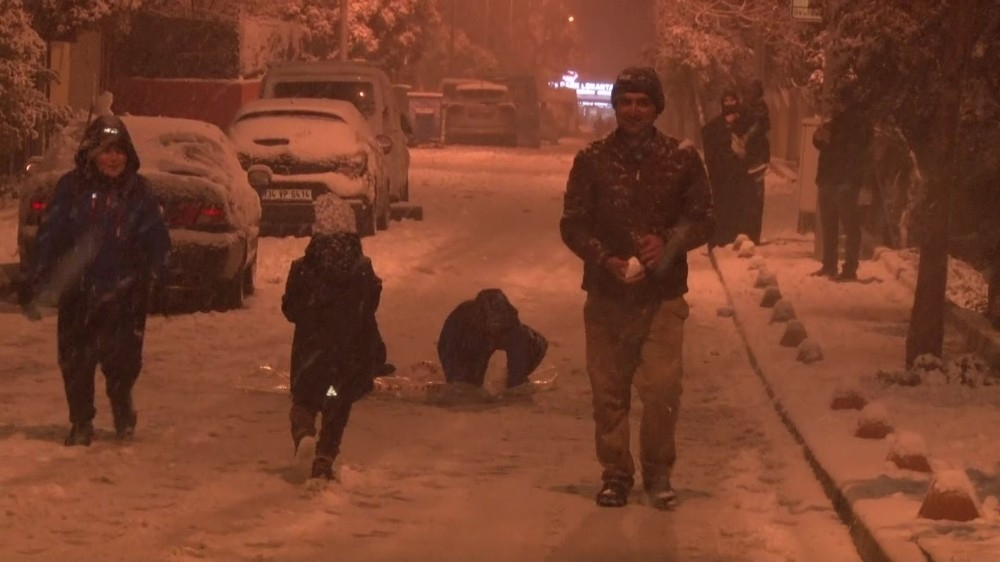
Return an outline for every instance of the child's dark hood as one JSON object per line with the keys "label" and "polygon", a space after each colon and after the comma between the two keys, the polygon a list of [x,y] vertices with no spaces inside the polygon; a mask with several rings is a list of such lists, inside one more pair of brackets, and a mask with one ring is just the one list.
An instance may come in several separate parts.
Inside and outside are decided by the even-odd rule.
{"label": "child's dark hood", "polygon": [[483,326],[487,333],[494,335],[499,335],[514,327],[518,326],[520,322],[517,309],[512,305],[504,293],[499,289],[492,288],[482,290],[476,295],[475,302],[481,310]]}
{"label": "child's dark hood", "polygon": [[125,171],[126,175],[134,174],[140,167],[139,158],[127,129],[121,118],[111,115],[99,115],[87,126],[75,157],[76,168],[83,170],[93,166],[93,161],[97,153],[112,144],[119,144],[123,149],[127,157]]}
{"label": "child's dark hood", "polygon": [[312,237],[305,251],[305,263],[320,277],[326,280],[337,282],[345,281],[351,278],[363,264],[364,258],[360,238],[356,233],[337,233],[333,234],[317,234]]}

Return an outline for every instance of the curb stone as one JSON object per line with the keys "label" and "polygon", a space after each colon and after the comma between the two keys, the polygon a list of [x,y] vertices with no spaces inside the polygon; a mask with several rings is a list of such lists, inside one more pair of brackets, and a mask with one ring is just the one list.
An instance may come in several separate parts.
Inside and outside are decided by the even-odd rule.
{"label": "curb stone", "polygon": [[[714,253],[709,252],[709,259],[724,289],[729,307],[733,309],[733,321],[743,342],[751,367],[762,383],[779,418],[802,448],[805,457],[841,520],[848,528],[850,535],[859,554],[864,562],[897,562],[878,541],[871,529],[856,511],[832,477],[820,463],[815,454],[789,415],[781,400],[770,383],[748,339],[745,327],[736,306],[731,292]],[[914,550],[918,550],[925,562],[936,562],[932,555],[916,543],[911,543]]]}

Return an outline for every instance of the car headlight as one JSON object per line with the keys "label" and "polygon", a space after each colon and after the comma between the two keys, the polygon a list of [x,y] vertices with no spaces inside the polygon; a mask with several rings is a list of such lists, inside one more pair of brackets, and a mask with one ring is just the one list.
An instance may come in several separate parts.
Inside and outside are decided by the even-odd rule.
{"label": "car headlight", "polygon": [[352,177],[358,177],[364,174],[367,168],[368,155],[363,152],[359,152],[347,159],[345,161],[342,167],[346,174]]}

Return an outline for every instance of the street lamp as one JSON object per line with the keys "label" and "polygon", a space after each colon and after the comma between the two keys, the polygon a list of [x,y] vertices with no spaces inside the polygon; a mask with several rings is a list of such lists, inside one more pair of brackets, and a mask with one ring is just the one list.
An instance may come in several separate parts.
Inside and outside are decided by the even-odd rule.
{"label": "street lamp", "polygon": [[573,15],[569,15],[567,19],[567,20],[569,23],[573,23],[575,21],[575,17]]}

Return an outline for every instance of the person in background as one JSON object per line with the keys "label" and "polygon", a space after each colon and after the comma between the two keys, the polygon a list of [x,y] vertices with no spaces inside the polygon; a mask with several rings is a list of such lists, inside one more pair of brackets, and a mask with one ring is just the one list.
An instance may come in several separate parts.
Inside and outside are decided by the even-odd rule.
{"label": "person in background", "polygon": [[745,230],[748,235],[756,244],[760,244],[763,220],[765,188],[765,177],[770,164],[771,153],[768,135],[770,130],[769,109],[764,98],[764,89],[761,80],[755,80],[751,83],[746,110],[746,117],[749,121],[749,126],[744,138],[746,168],[754,185],[747,206]]}
{"label": "person in background", "polygon": [[520,321],[517,309],[511,303],[500,289],[484,289],[478,293],[475,299],[462,302],[449,314],[441,330],[438,342],[438,353],[446,380],[449,384],[459,382],[481,387],[484,381],[490,358],[498,350],[505,351],[507,360],[507,374],[505,386],[509,389],[527,383],[530,375],[539,366],[547,351],[548,342],[544,336]]}
{"label": "person in background", "polygon": [[[289,416],[296,458],[305,464],[312,455],[310,478],[333,480],[333,463],[339,453],[343,436],[353,404],[373,389],[373,376],[387,372],[385,346],[380,335],[375,315],[380,301],[382,283],[362,249],[361,240],[357,233],[356,216],[350,205],[334,194],[318,197],[315,203],[316,216],[312,237],[306,248],[304,256],[292,261],[282,301],[282,312],[295,326],[292,346],[290,388],[292,403]],[[321,413],[321,426],[317,439],[316,418]]]}
{"label": "person in background", "polygon": [[702,129],[705,160],[711,182],[717,218],[716,229],[711,238],[710,246],[723,246],[733,242],[739,234],[746,234],[755,244],[759,244],[762,231],[764,174],[770,157],[766,134],[757,127],[754,118],[747,114],[735,91],[730,90],[723,93],[720,114],[708,122]]}
{"label": "person in background", "polygon": [[[862,217],[858,203],[863,181],[866,176],[870,161],[869,154],[873,140],[874,132],[872,123],[850,93],[844,92],[839,97],[830,119],[821,125],[813,134],[812,141],[819,153],[816,181],[818,192],[817,202],[821,225],[822,247],[822,267],[812,274],[840,281],[856,281],[860,255]],[[839,224],[844,224],[845,238],[845,258],[842,268],[838,273],[839,249]]]}
{"label": "person in background", "polygon": [[38,298],[55,298],[58,302],[57,347],[71,425],[65,446],[90,445],[94,436],[96,367],[101,365],[117,438],[127,441],[133,437],[138,419],[131,394],[142,367],[142,350],[151,289],[161,283],[171,245],[169,233],[148,179],[138,173],[140,161],[124,123],[114,115],[100,115],[87,126],[75,158],[76,168],[61,177],[38,230],[36,264],[19,298],[30,318]]}
{"label": "person in background", "polygon": [[593,142],[576,155],[568,179],[559,231],[566,246],[583,261],[583,288],[587,293],[583,316],[586,339],[586,363],[592,391],[597,456],[602,466],[602,487],[596,497],[597,506],[618,507],[626,505],[634,482],[634,462],[630,450],[629,413],[633,383],[643,404],[638,441],[643,485],[654,507],[670,510],[677,500],[670,481],[676,459],[675,432],[682,391],[684,321],[690,312],[686,299],[688,270],[686,252],[705,244],[713,228],[712,194],[702,161],[694,147],[658,132],[653,122],[664,109],[665,101],[660,80],[650,66],[623,69],[613,85],[611,99],[618,127],[605,138]]}

